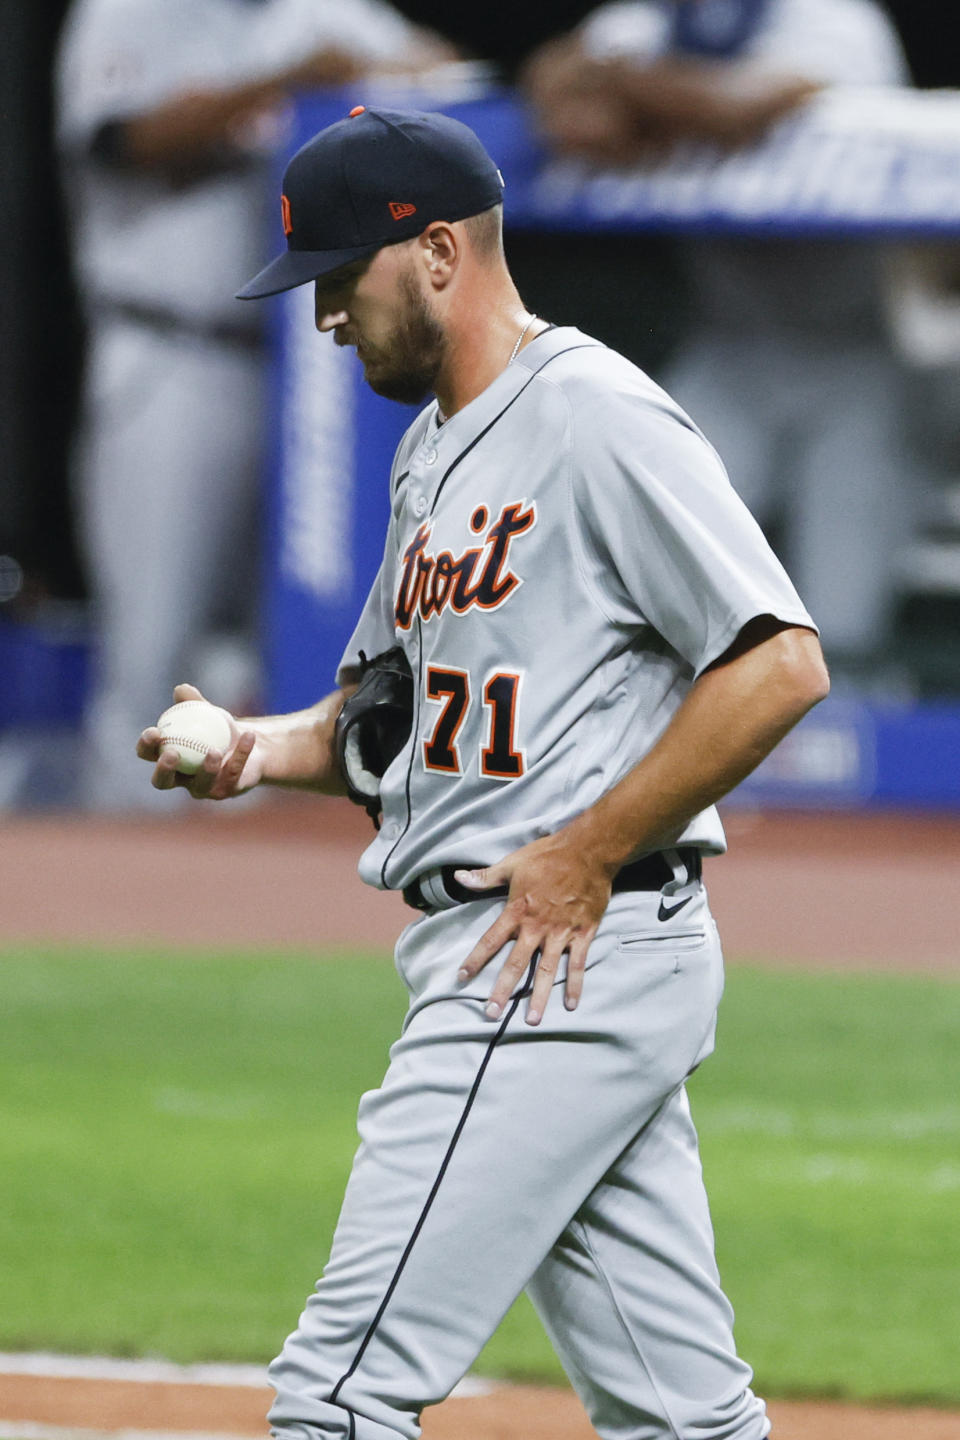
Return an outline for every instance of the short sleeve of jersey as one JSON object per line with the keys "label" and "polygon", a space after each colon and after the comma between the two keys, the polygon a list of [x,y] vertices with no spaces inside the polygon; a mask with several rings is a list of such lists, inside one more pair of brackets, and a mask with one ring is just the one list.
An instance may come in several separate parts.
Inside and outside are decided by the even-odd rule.
{"label": "short sleeve of jersey", "polygon": [[603,60],[624,57],[643,65],[662,57],[669,45],[670,28],[666,8],[651,3],[647,0],[614,0],[614,3],[602,5],[583,22],[579,33],[584,50],[592,59]]}
{"label": "short sleeve of jersey", "polygon": [[182,0],[157,5],[154,0],[81,0],[67,19],[59,50],[57,72],[59,142],[68,149],[85,147],[98,129],[106,122],[143,111],[167,98],[183,79]]}
{"label": "short sleeve of jersey", "polygon": [[586,582],[609,619],[626,630],[652,627],[688,665],[695,676],[720,657],[750,620],[769,614],[787,623],[816,628],[787,575],[749,511],[736,494],[715,451],[681,411],[653,385],[650,396],[621,391],[590,397],[573,415],[571,485]]}
{"label": "short sleeve of jersey", "polygon": [[[311,50],[333,45],[348,51],[362,62],[373,63],[404,54],[415,29],[385,0],[352,0],[348,6],[333,0],[273,0],[253,6],[244,0],[210,5],[208,0],[77,0],[65,24],[58,55],[57,78],[59,140],[63,147],[84,148],[103,123],[143,112],[190,87],[228,86],[281,70],[303,60]],[[197,34],[203,34],[203,45],[197,49]]]}
{"label": "short sleeve of jersey", "polygon": [[412,24],[383,0],[350,0],[350,4],[343,4],[343,0],[274,0],[254,5],[245,0],[248,11],[249,50],[253,73],[269,73],[302,62],[311,50],[332,46],[345,50],[365,64],[400,58],[409,46],[414,32]]}
{"label": "short sleeve of jersey", "polygon": [[773,0],[767,25],[762,26],[744,58],[751,59],[768,71],[808,77],[825,85],[865,86],[902,84],[908,81],[907,65],[896,31],[883,11],[870,0]]}
{"label": "short sleeve of jersey", "polygon": [[[755,63],[771,75],[778,73],[807,77],[826,85],[904,84],[909,75],[897,33],[884,12],[871,0],[769,0],[756,31],[736,59]],[[646,0],[616,0],[593,11],[579,31],[586,54],[596,59],[626,58],[642,66],[663,58],[670,49],[669,7]]]}
{"label": "short sleeve of jersey", "polygon": [[334,45],[345,49],[362,61],[394,60],[403,54],[415,36],[415,28],[399,11],[383,0],[351,0],[348,5],[339,0],[271,0],[271,5],[263,6],[260,24],[260,50],[274,64],[291,64],[304,57],[310,48]]}

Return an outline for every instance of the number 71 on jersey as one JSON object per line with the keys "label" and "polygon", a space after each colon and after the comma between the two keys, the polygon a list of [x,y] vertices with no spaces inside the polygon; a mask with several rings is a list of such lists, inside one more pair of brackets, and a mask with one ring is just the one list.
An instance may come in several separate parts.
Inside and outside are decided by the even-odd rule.
{"label": "number 71 on jersey", "polygon": [[[432,665],[427,666],[425,691],[428,700],[441,706],[431,736],[423,745],[424,765],[428,771],[458,777],[464,773],[459,735],[470,712],[472,700],[470,673],[464,669]],[[518,702],[522,676],[509,672],[495,672],[482,686],[482,704],[487,713],[480,748],[479,766],[481,775],[500,780],[514,780],[524,774],[525,754],[517,741]]]}

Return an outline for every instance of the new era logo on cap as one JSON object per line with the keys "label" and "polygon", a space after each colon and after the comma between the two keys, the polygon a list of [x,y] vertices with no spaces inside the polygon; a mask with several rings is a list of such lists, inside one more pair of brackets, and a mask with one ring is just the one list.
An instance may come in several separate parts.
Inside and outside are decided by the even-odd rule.
{"label": "new era logo on cap", "polygon": [[436,112],[367,109],[356,105],[348,118],[328,126],[299,149],[287,165],[282,182],[282,219],[288,248],[239,292],[241,298],[253,298],[286,290],[318,278],[383,247],[414,238],[429,222],[458,222],[502,202],[503,179],[477,136],[458,120]]}

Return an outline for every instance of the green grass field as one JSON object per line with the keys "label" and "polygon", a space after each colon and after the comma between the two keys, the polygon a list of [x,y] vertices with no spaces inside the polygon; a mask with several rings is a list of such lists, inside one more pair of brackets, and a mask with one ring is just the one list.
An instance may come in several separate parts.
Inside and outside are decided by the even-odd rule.
{"label": "green grass field", "polygon": [[[101,954],[88,951],[8,950],[0,953],[3,1043],[0,1049],[0,1263],[4,1272],[0,1348],[261,1361],[274,1354],[322,1266],[355,1141],[354,1116],[360,1091],[378,1083],[405,1001],[389,961],[374,956]],[[734,968],[723,1004],[718,1053],[691,1082],[724,1279],[737,1310],[739,1342],[765,1392],[960,1403],[956,1345],[960,1317],[960,983],[899,977],[779,974]],[[559,1370],[531,1309],[522,1301],[509,1315],[477,1368],[503,1377],[559,1379]]]}

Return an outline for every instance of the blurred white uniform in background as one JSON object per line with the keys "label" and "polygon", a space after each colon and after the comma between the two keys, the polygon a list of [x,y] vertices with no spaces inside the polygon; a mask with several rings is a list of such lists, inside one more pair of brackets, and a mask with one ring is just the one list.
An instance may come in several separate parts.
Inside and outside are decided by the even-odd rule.
{"label": "blurred white uniform in background", "polygon": [[[692,327],[659,379],[710,437],[741,496],[765,526],[782,525],[782,555],[820,630],[836,678],[870,684],[889,642],[895,551],[909,539],[913,495],[903,458],[903,375],[884,327],[881,247],[857,241],[710,237],[684,242],[692,293]],[[641,66],[680,56],[753,63],[763,74],[801,77],[827,85],[867,86],[908,84],[907,67],[895,30],[873,0],[689,0],[665,4],[627,1],[600,7],[584,22],[582,48],[596,59],[627,58]]]}
{"label": "blurred white uniform in background", "polygon": [[255,657],[252,641],[258,587],[257,558],[266,356],[252,316],[232,298],[271,244],[264,169],[283,136],[283,115],[275,102],[187,173],[140,165],[112,152],[111,133],[184,92],[227,89],[284,71],[326,45],[347,51],[361,69],[402,58],[420,33],[378,0],[78,0],[64,24],[57,69],[58,136],[72,225],[76,275],[89,329],[83,416],[76,449],[75,496],[99,643],[99,678],[89,714],[91,803],[107,809],[146,805],[154,798],[134,752],[137,735],[170,703],[172,685],[188,677],[210,686],[211,697],[230,707],[252,701],[250,666],[205,668],[212,637],[220,631],[247,637],[239,657]]}

